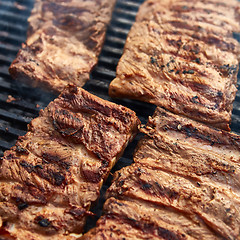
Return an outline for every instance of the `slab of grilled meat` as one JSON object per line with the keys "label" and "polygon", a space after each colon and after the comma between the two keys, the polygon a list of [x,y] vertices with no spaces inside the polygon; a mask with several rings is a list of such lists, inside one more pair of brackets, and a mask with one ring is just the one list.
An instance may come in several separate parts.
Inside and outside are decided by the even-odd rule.
{"label": "slab of grilled meat", "polygon": [[149,119],[149,123],[142,130],[146,135],[139,143],[134,156],[134,164],[123,169],[116,173],[114,181],[107,194],[108,199],[105,205],[105,215],[101,217],[96,228],[85,235],[82,239],[162,239],[167,240],[204,239],[226,239],[233,240],[240,239],[240,194],[239,190],[240,178],[240,136],[220,130],[212,128],[180,116],[175,115],[158,107],[154,116]]}
{"label": "slab of grilled meat", "polygon": [[113,97],[123,97],[132,98],[152,103],[163,107],[175,113],[184,115],[196,120],[230,131],[229,124],[231,118],[232,104],[237,90],[236,85],[240,51],[238,41],[233,38],[233,32],[240,32],[240,26],[239,3],[235,0],[227,2],[220,0],[189,1],[185,0],[170,1],[148,0],[141,6],[137,16],[137,20],[130,31],[126,43],[123,54],[117,66],[117,75],[110,85],[109,94]]}
{"label": "slab of grilled meat", "polygon": [[94,96],[82,89],[70,85],[59,97],[49,104],[47,108],[41,111],[39,117],[31,121],[27,134],[19,138],[15,146],[4,153],[0,168],[0,237],[6,236],[21,240],[30,239],[77,239],[77,234],[81,233],[87,216],[92,214],[89,210],[91,204],[97,200],[102,185],[114,164],[120,156],[129,142],[136,135],[139,121],[134,112],[125,107],[106,101]]}
{"label": "slab of grilled meat", "polygon": [[9,69],[11,76],[16,79],[20,80],[35,87],[38,86],[56,92],[61,92],[68,83],[72,83],[82,87],[89,77],[89,74],[98,61],[98,56],[101,50],[105,37],[107,25],[110,21],[112,12],[116,0],[91,0],[87,1],[81,0],[63,0],[59,1],[49,0],[37,0],[31,15],[28,20],[29,24],[28,34],[26,42],[22,47]]}

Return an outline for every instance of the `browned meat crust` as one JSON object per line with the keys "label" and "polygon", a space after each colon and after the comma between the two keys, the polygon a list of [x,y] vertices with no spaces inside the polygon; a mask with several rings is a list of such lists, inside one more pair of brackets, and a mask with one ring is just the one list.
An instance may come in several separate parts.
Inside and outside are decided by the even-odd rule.
{"label": "browned meat crust", "polygon": [[158,107],[147,126],[141,130],[147,135],[139,143],[134,156],[134,164],[121,170],[116,174],[112,185],[108,191],[107,197],[109,198],[105,205],[105,214],[99,221],[97,227],[84,236],[83,239],[174,239],[229,239],[233,240],[240,239],[240,194],[239,190],[240,178],[240,165],[239,161],[240,145],[240,136],[220,130],[208,127],[189,119],[172,114]]}
{"label": "browned meat crust", "polygon": [[233,37],[233,32],[240,32],[239,2],[232,0],[226,3],[220,0],[191,1],[185,0],[170,1],[148,0],[142,5],[137,16],[137,21],[133,26],[128,36],[123,54],[117,67],[117,77],[110,83],[109,94],[113,97],[123,97],[132,98],[152,103],[163,107],[175,113],[184,115],[194,119],[229,131],[229,125],[231,118],[232,104],[237,90],[236,85],[238,68],[239,44]]}
{"label": "browned meat crust", "polygon": [[89,79],[89,74],[97,62],[105,37],[107,24],[110,22],[112,11],[116,0],[91,0],[87,1],[81,0],[63,0],[59,1],[47,0],[36,0],[35,6],[29,19],[29,25],[28,36],[26,42],[22,47],[9,69],[11,76],[16,79],[20,80],[35,87],[38,86],[56,92],[61,92],[68,83],[73,83],[78,86],[83,86],[85,82]]}
{"label": "browned meat crust", "polygon": [[16,144],[12,149],[5,152],[0,166],[0,215],[1,229],[0,236],[6,232],[14,239],[76,239],[75,234],[81,233],[84,225],[86,216],[92,214],[89,210],[92,203],[98,198],[100,189],[104,180],[114,164],[137,132],[139,121],[134,112],[122,106],[111,103],[94,96],[82,89],[70,85],[59,97],[49,104],[47,108],[40,112],[40,116],[32,121],[29,125],[27,134],[19,138]]}

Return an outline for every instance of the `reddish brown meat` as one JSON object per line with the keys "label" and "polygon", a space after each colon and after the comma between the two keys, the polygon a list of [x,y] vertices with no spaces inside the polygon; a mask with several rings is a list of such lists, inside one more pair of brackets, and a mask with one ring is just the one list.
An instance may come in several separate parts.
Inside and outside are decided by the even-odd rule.
{"label": "reddish brown meat", "polygon": [[59,1],[49,0],[36,0],[35,6],[29,19],[29,27],[27,40],[10,67],[9,71],[13,78],[20,80],[35,87],[38,86],[56,92],[61,92],[68,83],[73,83],[78,86],[83,86],[88,79],[91,71],[96,64],[105,38],[107,24],[110,22],[112,11],[116,0],[91,0],[87,1],[81,0],[63,0]]}
{"label": "reddish brown meat", "polygon": [[91,204],[97,200],[103,182],[108,175],[112,167],[124,150],[128,143],[136,134],[139,121],[134,112],[122,106],[114,104],[96,97],[85,91],[74,86],[70,86],[56,99],[50,103],[46,109],[40,112],[40,116],[32,121],[29,125],[29,130],[26,135],[20,138],[12,149],[5,152],[0,169],[0,222],[1,230],[0,235],[9,234],[12,238],[21,240],[30,239],[77,239],[77,234],[81,234],[87,216],[92,214],[89,210]]}
{"label": "reddish brown meat", "polygon": [[240,136],[220,130],[215,129],[180,116],[175,115],[158,107],[153,117],[149,119],[149,123],[142,130],[146,135],[139,143],[134,156],[134,164],[121,170],[115,174],[114,181],[107,194],[108,200],[105,205],[105,215],[101,217],[96,228],[87,233],[82,239],[161,239],[169,240],[186,239],[226,239],[233,240],[240,239],[240,195],[239,191],[240,177]]}
{"label": "reddish brown meat", "polygon": [[133,26],[128,36],[123,54],[117,67],[117,77],[110,83],[109,94],[113,97],[123,97],[132,98],[152,103],[163,107],[175,113],[184,115],[191,118],[229,131],[231,117],[232,105],[237,90],[236,85],[238,68],[239,44],[233,37],[233,32],[240,32],[239,2],[232,0],[226,4],[222,1],[215,0],[197,1],[178,0],[174,1],[166,0],[162,1],[156,0],[148,0],[141,7],[137,16],[137,21]]}

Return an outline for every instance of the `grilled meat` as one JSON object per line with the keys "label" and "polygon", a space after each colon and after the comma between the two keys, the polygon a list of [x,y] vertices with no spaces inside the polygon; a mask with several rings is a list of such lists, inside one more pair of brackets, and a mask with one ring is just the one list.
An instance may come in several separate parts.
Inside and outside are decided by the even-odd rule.
{"label": "grilled meat", "polygon": [[239,45],[238,41],[233,38],[233,32],[240,32],[239,16],[239,2],[232,0],[227,3],[220,0],[190,1],[184,0],[170,1],[148,0],[140,8],[137,19],[128,36],[123,54],[117,66],[117,77],[110,83],[109,94],[113,97],[123,97],[132,98],[152,103],[163,107],[175,113],[184,115],[191,118],[229,131],[229,124],[231,119],[232,103],[235,97],[238,67]]}
{"label": "grilled meat", "polygon": [[108,175],[112,167],[136,133],[139,121],[134,112],[122,106],[106,101],[94,96],[82,89],[70,85],[59,97],[49,104],[47,108],[40,112],[40,116],[32,121],[29,125],[29,129],[26,135],[19,138],[15,146],[4,153],[0,169],[0,215],[1,229],[0,236],[10,235],[14,239],[76,239],[78,234],[82,232],[86,216],[93,214],[89,210],[91,204],[97,200],[103,182]]}
{"label": "grilled meat", "polygon": [[11,76],[16,79],[20,80],[35,87],[38,86],[56,92],[61,92],[68,83],[73,83],[78,86],[83,86],[88,79],[91,71],[96,64],[104,41],[107,25],[110,21],[112,12],[116,0],[92,0],[88,1],[80,0],[63,0],[59,1],[47,0],[36,0],[35,6],[29,19],[29,28],[26,43],[22,47],[9,69]]}
{"label": "grilled meat", "polygon": [[147,126],[141,130],[147,135],[139,143],[134,156],[134,164],[124,168],[115,174],[114,181],[107,194],[108,200],[105,204],[105,215],[101,217],[96,228],[85,235],[83,239],[174,239],[226,239],[233,240],[240,239],[240,205],[239,182],[240,166],[239,162],[240,142],[240,136],[210,127],[182,117],[175,115],[158,107],[153,117],[149,119]]}

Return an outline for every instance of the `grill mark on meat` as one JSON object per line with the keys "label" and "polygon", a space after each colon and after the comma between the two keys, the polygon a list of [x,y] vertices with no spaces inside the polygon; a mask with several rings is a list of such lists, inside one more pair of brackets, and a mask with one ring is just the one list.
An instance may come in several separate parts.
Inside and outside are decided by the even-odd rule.
{"label": "grill mark on meat", "polygon": [[108,215],[108,214],[104,216],[104,218],[114,220],[117,222],[121,221],[121,224],[127,224],[133,227],[134,228],[139,229],[144,234],[149,233],[156,236],[156,232],[158,237],[161,237],[161,239],[168,240],[184,240],[186,239],[184,235],[181,234],[176,232],[176,233],[167,229],[161,228],[163,227],[156,226],[152,223],[149,223],[138,221],[132,218],[123,217],[119,215],[115,216],[116,215]]}
{"label": "grill mark on meat", "polygon": [[[197,64],[196,66],[205,65],[205,70],[206,72],[210,66],[223,74],[219,76],[223,77],[221,78],[229,77],[233,78],[236,83],[236,77],[230,76],[237,73],[237,69],[238,67],[236,58],[235,63],[237,64],[227,64],[219,65],[220,61],[225,62],[226,55],[219,52],[217,57],[215,59],[207,55],[205,51],[207,45],[202,42],[197,40],[192,43],[191,39],[183,35],[179,37],[178,36],[180,32],[178,31],[174,31],[170,32],[168,31],[161,33],[165,40],[170,46],[175,48],[175,49],[163,47],[161,49],[161,53],[174,55],[174,57],[180,57],[187,60]],[[152,25],[150,30],[154,33],[154,32],[158,33],[158,29],[157,31]],[[204,72],[200,73],[204,76]],[[179,74],[180,70],[176,73]],[[217,48],[213,49],[216,51]],[[154,49],[154,54],[156,51]],[[198,54],[201,53],[201,55]]]}
{"label": "grill mark on meat", "polygon": [[[66,137],[71,141],[78,144],[83,143],[87,149],[96,155],[100,159],[105,159],[110,160],[119,150],[114,143],[110,144],[111,145],[106,145],[106,141],[110,141],[107,138],[105,141],[103,132],[106,133],[111,132],[114,128],[116,132],[121,133],[123,129],[118,125],[119,123],[111,121],[111,119],[101,118],[98,116],[91,116],[91,119],[85,119],[89,122],[87,124],[82,122],[79,118],[73,116],[73,114],[68,110],[58,108],[51,111],[51,116],[53,125],[58,132],[64,137]],[[92,138],[88,138],[89,130],[93,133]],[[96,148],[96,144],[97,145],[101,144],[101,148]],[[122,143],[126,139],[119,139]],[[90,120],[94,118],[94,121]]]}
{"label": "grill mark on meat", "polygon": [[78,207],[74,206],[76,207],[73,207],[69,209],[65,210],[65,213],[71,214],[75,219],[80,220],[81,220],[82,217],[86,215],[93,216],[95,215],[92,212],[88,211],[86,211],[86,209]]}
{"label": "grill mark on meat", "polygon": [[[224,8],[216,9],[215,5],[196,2],[183,2],[183,7],[194,7],[194,11],[188,10],[189,19],[180,19],[185,12],[170,8],[179,4],[179,1],[175,2],[147,0],[142,6],[137,16],[137,21],[133,26],[128,36],[124,50],[124,53],[118,64],[116,77],[111,83],[109,87],[109,94],[113,97],[126,97],[151,103],[165,108],[177,114],[182,114],[200,122],[206,123],[215,127],[230,130],[229,125],[231,117],[232,105],[237,89],[236,87],[238,66],[239,44],[233,37],[232,31],[240,31],[240,26],[236,19],[238,19],[237,6],[232,4],[229,11],[225,15]],[[222,13],[224,17],[222,18],[217,12],[213,14],[205,14],[200,11],[200,15],[191,18],[194,14],[195,9],[202,9],[206,9],[211,8]],[[201,21],[196,21],[202,16],[213,23],[208,23]],[[224,31],[220,23],[226,24],[228,22],[228,28]],[[216,13],[219,17],[216,25],[213,20]],[[143,33],[145,37],[143,41],[142,37]],[[229,13],[234,12],[233,16]]]}
{"label": "grill mark on meat", "polygon": [[[205,3],[188,1],[186,5],[186,1],[182,2],[176,1],[172,6],[166,5],[170,12],[167,14],[172,14],[178,16],[179,18],[190,17],[190,20],[198,19],[199,22],[202,22],[202,18],[199,19],[196,17],[200,16],[203,17],[206,23],[212,23],[216,26],[224,26],[221,24],[228,24],[224,27],[231,29],[231,26],[235,30],[238,28],[234,17],[235,14],[233,10],[236,6],[236,3],[227,5],[227,9],[223,10],[224,9],[220,9],[216,2],[212,2],[218,6],[211,6],[211,3],[209,2]],[[140,21],[152,19],[157,16],[165,13],[159,4],[155,1],[147,1],[140,7],[140,11],[137,15],[137,21]],[[152,15],[148,14],[143,14],[146,12],[150,12],[150,11],[154,13]],[[210,3],[210,7],[208,4]]]}
{"label": "grill mark on meat", "polygon": [[85,169],[82,165],[81,172],[82,174],[85,179],[89,182],[95,183],[99,183],[105,176],[104,176],[106,171],[109,167],[109,162],[107,161],[103,161],[102,160],[101,165],[98,169],[88,168]]}
{"label": "grill mark on meat", "polygon": [[[200,124],[197,124],[192,121],[176,116],[160,108],[158,108],[153,118],[150,118],[147,128],[141,128],[141,131],[148,135],[139,144],[139,148],[134,157],[135,161],[144,165],[148,165],[154,168],[159,168],[163,170],[180,174],[180,169],[183,176],[189,176],[194,178],[201,182],[209,181],[215,184],[219,182],[225,185],[224,187],[229,188],[230,185],[233,191],[239,192],[240,183],[239,180],[239,162],[236,154],[240,148],[239,144],[240,140],[239,136],[221,131],[217,129],[209,128]],[[209,146],[211,153],[207,151],[205,146]],[[218,151],[222,148],[227,150],[222,150],[221,155]],[[176,159],[171,156],[179,156]],[[198,145],[197,149],[194,145]]]}
{"label": "grill mark on meat", "polygon": [[[197,26],[198,24],[199,23],[206,24],[213,27],[218,27],[219,31],[220,29],[220,28],[224,27],[226,29],[222,29],[223,31],[225,30],[228,34],[232,34],[232,27],[233,29],[236,25],[235,23],[228,18],[224,16],[220,16],[216,14],[211,18],[208,17],[208,15],[202,14],[200,11],[200,9],[196,9],[192,8],[190,14],[188,13],[179,11],[171,13],[173,14],[171,15],[177,19],[181,18],[183,20],[194,21]],[[192,14],[194,11],[195,15]]]}
{"label": "grill mark on meat", "polygon": [[[170,174],[160,171],[153,171],[147,168],[141,167],[141,175],[134,173],[140,167],[132,165],[123,175],[120,180],[124,180],[124,185],[121,187],[117,187],[111,186],[109,191],[111,197],[111,191],[119,194],[123,196],[127,196],[133,199],[142,199],[157,205],[162,205],[170,207],[182,212],[191,213],[191,212],[195,213],[202,218],[208,226],[223,236],[231,239],[231,236],[235,235],[235,231],[239,232],[238,222],[239,214],[236,207],[240,204],[239,200],[232,200],[229,195],[225,195],[225,191],[222,191],[217,188],[213,188],[209,186],[202,186],[200,190],[193,185],[192,181]],[[149,179],[149,183],[153,185],[153,181],[157,181],[159,185],[162,185],[161,189],[166,189],[166,194],[158,194],[158,190],[153,188],[151,192],[149,190],[143,189],[138,185],[139,181],[138,179]],[[171,186],[171,191],[176,190],[174,200],[168,196],[169,191],[167,186]],[[225,214],[230,205],[231,210],[232,208],[231,214],[226,217]],[[219,210],[218,219],[215,218],[215,209]],[[221,198],[221,202],[219,202]]]}
{"label": "grill mark on meat", "polygon": [[175,2],[177,3],[173,5],[170,7],[174,10],[181,10],[187,12],[190,10],[190,12],[193,8],[195,9],[202,10],[208,14],[215,13],[218,15],[223,15],[223,11],[225,13],[224,11],[228,11],[226,14],[234,12],[233,9],[234,8],[236,7],[236,2],[232,4],[229,1],[229,4],[226,4],[222,2],[212,1],[203,1],[205,2],[191,1],[187,0],[182,2],[181,1]]}
{"label": "grill mark on meat", "polygon": [[191,21],[191,26],[186,20],[182,20],[175,18],[177,19],[174,19],[164,22],[164,24],[170,24],[177,29],[180,29],[181,32],[184,29],[189,30],[195,32],[199,32],[203,33],[204,32],[211,33],[215,35],[219,35],[220,33],[227,37],[233,38],[232,37],[232,31],[231,33],[225,32],[227,33],[223,33],[223,31],[221,27],[217,28],[217,27],[213,25],[215,27],[211,27],[211,25],[205,27],[208,27],[206,31],[203,26],[200,25],[203,25],[198,22],[200,21]]}
{"label": "grill mark on meat", "polygon": [[180,36],[187,36],[191,39],[200,41],[210,46],[212,45],[215,46],[223,51],[230,52],[237,54],[239,53],[239,45],[238,41],[232,38],[227,38],[222,36],[216,35],[212,33],[208,33],[208,32],[205,34],[202,32],[191,30],[186,29],[188,28],[180,28],[180,23],[179,26],[175,25],[175,29],[167,28],[165,29],[171,29],[170,31],[164,29],[164,34],[174,34]]}
{"label": "grill mark on meat", "polygon": [[[187,120],[183,122],[181,117],[179,117],[169,112],[168,112],[161,108],[157,108],[157,109],[153,117],[153,119],[150,119],[148,124],[152,127],[160,130],[162,129],[167,131],[168,127],[166,128],[162,126],[165,122],[166,123],[168,124],[171,130],[171,125],[173,130],[178,132],[182,132],[188,136],[189,137],[191,137],[203,140],[207,142],[207,144],[219,144],[223,146],[228,146],[231,148],[236,148],[238,151],[240,148],[240,136],[234,134],[230,134],[227,132],[214,128],[205,127],[202,125],[190,120]],[[162,124],[161,125],[158,121],[161,117],[164,117],[164,123]],[[155,119],[156,121],[154,121],[154,117]],[[180,128],[179,126],[180,123]]]}
{"label": "grill mark on meat", "polygon": [[39,87],[57,93],[62,92],[65,87],[70,83],[74,84],[82,87],[89,78],[89,74],[97,63],[99,55],[103,45],[107,27],[111,19],[111,15],[115,4],[115,0],[107,1],[108,0],[98,1],[67,1],[69,0],[60,1],[36,0],[32,13],[28,20],[29,24],[26,42],[19,51],[17,57],[10,66],[9,71],[13,78],[20,80],[34,87]]}
{"label": "grill mark on meat", "polygon": [[[83,91],[81,96],[77,95],[77,89],[75,86],[71,85],[69,89],[69,92],[64,92],[64,93],[60,95],[59,100],[55,101],[59,106],[63,108],[67,108],[74,112],[77,112],[81,111],[85,113],[89,113],[90,115],[95,114],[99,114],[99,113],[107,117],[112,117],[117,119],[121,122],[125,124],[130,125],[131,123],[132,122],[128,119],[133,115],[125,110],[122,114],[119,114],[119,110],[112,108],[112,107],[101,104],[100,99],[101,98],[94,98],[90,97],[88,93],[84,91]],[[118,108],[123,110],[127,108],[123,106],[118,106],[120,107]]]}
{"label": "grill mark on meat", "polygon": [[[89,210],[92,203],[96,201],[99,196],[101,187],[109,172],[124,150],[127,144],[136,134],[140,122],[134,113],[126,108],[101,99],[94,96],[84,90],[71,85],[63,92],[61,96],[49,104],[47,108],[41,111],[38,118],[32,120],[28,127],[28,131],[26,135],[19,138],[15,146],[5,152],[0,169],[0,221],[6,221],[6,227],[1,227],[9,232],[10,236],[23,239],[29,238],[44,238],[50,235],[52,239],[75,238],[71,233],[78,234],[82,232],[87,215],[93,215]],[[76,143],[73,138],[73,129],[78,129],[79,125],[86,126],[83,139],[86,143],[80,142]],[[102,145],[106,144],[105,149],[114,149],[115,153],[110,152],[101,154]],[[95,141],[94,136],[97,130],[102,138],[101,144]],[[71,110],[74,101],[75,111]],[[89,105],[90,109],[80,105]],[[60,133],[60,129],[69,130]],[[90,152],[87,148],[87,144],[91,147]],[[55,122],[55,129],[53,122],[53,115]],[[62,96],[68,96],[67,100]],[[114,118],[118,115],[123,116]]]}
{"label": "grill mark on meat", "polygon": [[46,169],[41,165],[35,165],[35,166],[26,162],[27,161],[21,161],[20,164],[28,173],[32,173],[33,172],[39,176],[40,177],[48,181],[52,184],[57,186],[61,186],[63,184],[67,184],[65,177],[65,174],[61,172],[56,172],[50,169]]}
{"label": "grill mark on meat", "polygon": [[[140,148],[135,157],[135,162],[141,164],[145,166],[151,166],[152,169],[160,169],[167,172],[179,175],[185,177],[190,177],[196,180],[198,185],[200,186],[202,182],[208,181],[209,184],[214,185],[217,183],[221,183],[223,188],[229,189],[229,186],[231,186],[233,191],[237,193],[239,192],[240,183],[239,182],[239,167],[235,163],[217,159],[219,158],[209,158],[208,155],[198,151],[194,152],[192,149],[192,155],[186,154],[189,149],[187,148],[181,149],[180,144],[172,144],[170,140],[163,141],[158,139],[153,141],[146,139],[146,142],[142,140],[141,144],[145,144],[145,147]],[[177,155],[178,159],[175,160],[170,157],[173,155]],[[161,157],[156,157],[158,151],[161,151]],[[151,161],[146,164],[146,159],[152,159]],[[201,153],[201,158],[197,157]]]}
{"label": "grill mark on meat", "polygon": [[61,158],[61,157],[57,155],[53,155],[48,153],[43,153],[42,156],[43,162],[48,164],[51,163],[56,164],[62,168],[66,170],[70,170],[69,169],[71,165],[71,163],[67,162],[65,158]]}

